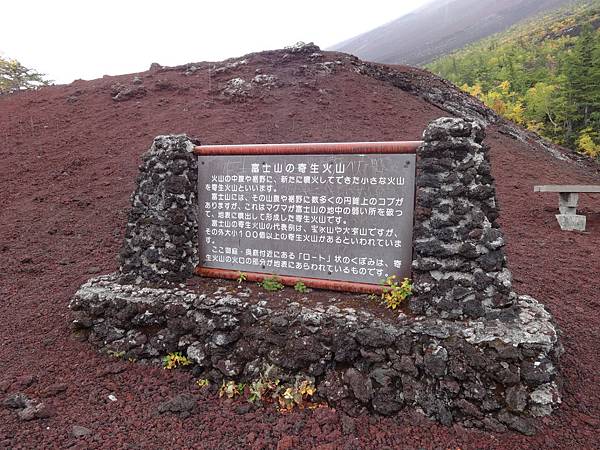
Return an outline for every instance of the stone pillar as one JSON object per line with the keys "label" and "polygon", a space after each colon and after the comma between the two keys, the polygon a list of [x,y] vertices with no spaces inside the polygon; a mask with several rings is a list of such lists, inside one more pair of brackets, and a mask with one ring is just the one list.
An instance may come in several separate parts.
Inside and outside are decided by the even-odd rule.
{"label": "stone pillar", "polygon": [[417,314],[435,315],[451,319],[490,317],[498,316],[503,310],[511,306],[516,296],[512,291],[512,276],[506,266],[506,260],[503,249],[505,241],[497,223],[498,210],[493,179],[491,175],[488,148],[483,142],[485,135],[482,125],[473,121],[451,118],[443,118],[433,121],[424,132],[424,143],[417,151],[417,165],[413,273],[415,295],[410,308]]}
{"label": "stone pillar", "polygon": [[155,283],[180,282],[191,276],[197,263],[197,156],[193,153],[194,143],[186,135],[156,136],[150,149],[144,154],[136,184],[136,188],[131,198],[131,207],[128,217],[124,242],[119,257],[120,269],[120,279],[124,282],[150,282]]}

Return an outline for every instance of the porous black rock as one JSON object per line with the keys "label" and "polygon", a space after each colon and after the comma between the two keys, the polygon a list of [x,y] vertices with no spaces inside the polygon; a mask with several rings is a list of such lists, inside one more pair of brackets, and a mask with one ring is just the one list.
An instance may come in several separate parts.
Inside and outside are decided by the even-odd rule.
{"label": "porous black rock", "polygon": [[158,407],[158,411],[160,414],[169,412],[172,413],[177,414],[183,417],[188,417],[191,413],[196,407],[197,401],[196,397],[190,394],[183,393],[185,394],[179,394],[161,403]]}
{"label": "porous black rock", "polygon": [[42,419],[50,417],[54,412],[44,403],[30,398],[25,394],[18,392],[9,395],[4,399],[3,404],[6,407],[15,410],[19,419],[23,421],[30,421],[38,419]]}
{"label": "porous black rock", "polygon": [[75,438],[79,438],[91,435],[92,434],[92,430],[86,427],[78,425],[73,425],[72,428],[71,433]]}
{"label": "porous black rock", "polygon": [[26,408],[30,401],[28,397],[22,393],[14,393],[9,395],[4,399],[3,404],[6,407],[13,409],[21,409]]}
{"label": "porous black rock", "polygon": [[[510,285],[496,284],[497,274],[507,270],[503,247],[505,243],[502,233],[495,225],[498,209],[493,180],[490,174],[488,149],[483,142],[485,135],[484,127],[478,121],[454,118],[442,118],[432,122],[424,132],[424,143],[417,151],[419,161],[416,179],[416,217],[419,223],[414,228],[413,278],[416,294],[423,299],[410,302],[413,313],[453,319],[492,317],[498,310],[510,307],[514,299]],[[456,289],[457,284],[463,288]]]}
{"label": "porous black rock", "polygon": [[[197,222],[194,214],[197,195],[197,157],[193,152],[195,143],[185,135],[174,135],[156,137],[152,146],[144,156],[137,182],[137,187],[131,198],[132,209],[129,214],[124,241],[119,255],[120,273],[124,282],[137,282],[141,281],[163,283],[180,282],[190,277],[198,261],[197,250]],[[173,204],[183,208],[172,208]]]}

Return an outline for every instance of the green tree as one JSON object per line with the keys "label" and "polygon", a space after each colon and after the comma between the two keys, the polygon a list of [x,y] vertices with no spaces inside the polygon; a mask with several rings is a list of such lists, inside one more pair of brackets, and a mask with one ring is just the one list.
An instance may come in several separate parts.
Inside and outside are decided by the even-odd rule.
{"label": "green tree", "polygon": [[569,139],[572,140],[576,137],[571,133],[579,129],[588,127],[593,113],[593,98],[598,87],[593,85],[590,78],[592,71],[593,58],[595,43],[595,33],[591,25],[586,24],[583,28],[581,33],[573,49],[566,57],[564,68],[564,73],[566,78],[565,89],[569,113],[568,125]]}
{"label": "green tree", "polygon": [[45,75],[31,69],[27,68],[15,59],[4,59],[0,57],[0,94],[5,94],[27,89],[35,89],[41,86],[48,85],[52,82],[43,78]]}
{"label": "green tree", "polygon": [[600,130],[600,29],[595,32],[595,44],[592,56],[592,66],[590,70],[590,84],[594,87],[592,93],[591,100],[594,111],[591,116],[595,128]]}
{"label": "green tree", "polygon": [[556,137],[562,132],[562,125],[564,117],[564,112],[562,106],[563,101],[559,86],[543,82],[538,82],[526,92],[524,99],[525,109],[525,115],[529,128],[540,133]]}

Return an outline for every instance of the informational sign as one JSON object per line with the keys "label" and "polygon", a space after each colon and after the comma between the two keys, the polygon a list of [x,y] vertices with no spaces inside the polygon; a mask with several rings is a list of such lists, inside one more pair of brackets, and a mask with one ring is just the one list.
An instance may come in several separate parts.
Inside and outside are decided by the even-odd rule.
{"label": "informational sign", "polygon": [[346,154],[200,156],[198,165],[199,227],[200,267],[363,283],[378,284],[388,276],[410,277],[411,266],[415,177],[415,154]]}

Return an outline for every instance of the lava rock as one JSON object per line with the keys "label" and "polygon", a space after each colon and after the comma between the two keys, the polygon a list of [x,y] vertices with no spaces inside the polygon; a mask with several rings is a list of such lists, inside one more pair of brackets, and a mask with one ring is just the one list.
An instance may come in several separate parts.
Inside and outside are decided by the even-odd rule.
{"label": "lava rock", "polygon": [[342,430],[343,434],[347,436],[350,435],[354,435],[356,432],[356,426],[355,419],[345,414],[342,414],[340,421],[341,422]]}
{"label": "lava rock", "polygon": [[145,97],[147,93],[146,89],[140,85],[130,86],[126,86],[118,84],[112,86],[112,99],[117,102],[121,102],[126,101],[132,99],[139,99]]}
{"label": "lava rock", "polygon": [[92,430],[83,426],[76,425],[72,425],[71,433],[75,438],[79,438],[91,435],[92,434]]}
{"label": "lava rock", "polygon": [[511,411],[521,412],[527,407],[528,394],[527,390],[521,385],[512,386],[506,390],[505,396],[508,407]]}
{"label": "lava rock", "polygon": [[179,394],[161,403],[158,407],[158,411],[160,414],[169,412],[172,413],[177,414],[183,417],[188,417],[195,410],[197,403],[196,397],[190,394]]}
{"label": "lava rock", "polygon": [[45,397],[52,397],[64,392],[68,389],[68,385],[65,383],[56,383],[47,387],[43,392]]}
{"label": "lava rock", "polygon": [[446,363],[448,359],[448,353],[446,349],[442,347],[435,347],[432,349],[428,349],[424,356],[424,367],[427,372],[434,376],[439,377],[443,376],[446,372]]}
{"label": "lava rock", "polygon": [[373,395],[373,388],[372,383],[370,379],[366,377],[357,370],[352,367],[345,372],[344,377],[344,381],[348,384],[355,396],[358,400],[365,404],[369,403]]}
{"label": "lava rock", "polygon": [[507,412],[503,411],[498,416],[499,421],[506,425],[510,428],[523,434],[530,436],[534,435],[536,430],[531,421],[523,417],[511,414]]}
{"label": "lava rock", "polygon": [[9,395],[4,399],[3,404],[6,407],[14,409],[24,409],[29,405],[30,401],[26,395],[22,393],[14,393]]}

